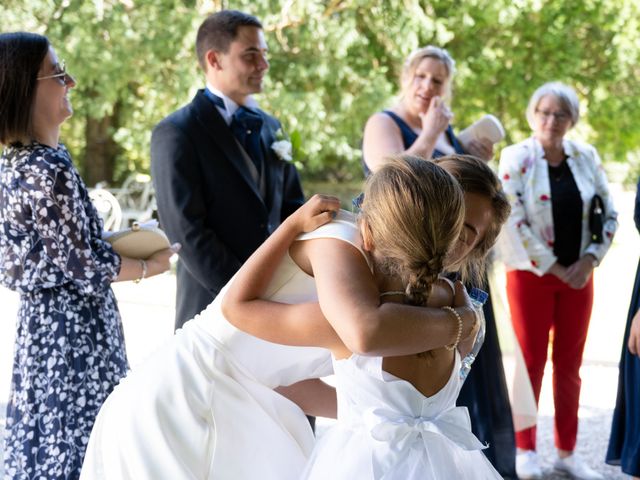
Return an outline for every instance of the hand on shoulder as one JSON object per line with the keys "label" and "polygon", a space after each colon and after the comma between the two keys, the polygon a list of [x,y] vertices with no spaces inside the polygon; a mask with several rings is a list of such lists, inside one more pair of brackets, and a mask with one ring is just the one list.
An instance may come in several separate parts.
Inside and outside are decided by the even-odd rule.
{"label": "hand on shoulder", "polygon": [[336,197],[328,195],[316,194],[284,221],[288,225],[298,233],[303,233],[310,232],[331,221],[336,215],[340,207],[340,200]]}
{"label": "hand on shoulder", "polygon": [[452,306],[454,298],[454,290],[453,292],[451,286],[445,279],[438,279],[433,285],[429,294],[427,304],[428,307],[439,308],[446,306]]}

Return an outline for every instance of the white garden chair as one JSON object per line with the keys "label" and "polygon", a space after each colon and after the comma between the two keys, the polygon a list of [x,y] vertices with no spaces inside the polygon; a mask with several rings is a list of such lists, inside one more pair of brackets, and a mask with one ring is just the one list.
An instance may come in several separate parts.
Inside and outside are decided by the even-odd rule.
{"label": "white garden chair", "polygon": [[121,208],[118,201],[114,195],[104,188],[96,188],[89,191],[89,196],[93,203],[98,213],[101,217],[103,221],[103,229],[106,231],[116,231],[121,229],[123,216]]}
{"label": "white garden chair", "polygon": [[126,179],[115,195],[122,209],[122,216],[123,226],[127,227],[135,221],[143,222],[152,218],[155,207],[155,198],[152,181],[149,175],[141,173],[131,173]]}

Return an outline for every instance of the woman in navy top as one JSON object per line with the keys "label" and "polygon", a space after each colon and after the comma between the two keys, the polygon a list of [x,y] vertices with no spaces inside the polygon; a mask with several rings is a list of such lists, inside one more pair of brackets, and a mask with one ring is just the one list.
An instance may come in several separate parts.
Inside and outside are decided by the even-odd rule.
{"label": "woman in navy top", "polygon": [[404,63],[401,78],[401,89],[398,102],[389,109],[376,113],[369,118],[365,126],[363,142],[363,155],[365,171],[375,171],[389,155],[407,153],[429,159],[455,153],[468,153],[489,161],[493,155],[493,146],[489,140],[471,140],[465,152],[457,140],[449,123],[453,116],[445,101],[450,94],[450,86],[456,65],[446,50],[432,46],[427,46],[412,53]]}

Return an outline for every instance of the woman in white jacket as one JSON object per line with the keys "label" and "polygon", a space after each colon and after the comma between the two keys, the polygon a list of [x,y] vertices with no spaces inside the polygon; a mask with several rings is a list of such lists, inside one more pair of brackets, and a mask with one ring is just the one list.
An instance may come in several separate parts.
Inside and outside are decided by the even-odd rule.
{"label": "woman in white jacket", "polygon": [[[602,477],[573,455],[577,436],[579,395],[581,382],[579,373],[593,302],[593,270],[606,254],[617,227],[616,213],[609,194],[607,179],[597,152],[593,146],[566,139],[565,135],[579,120],[579,104],[575,91],[561,82],[546,83],[534,92],[527,109],[527,118],[533,130],[533,137],[504,149],[501,156],[499,173],[512,208],[502,240],[507,266],[507,293],[515,332],[521,347],[537,401],[539,397],[551,329],[553,346],[552,360],[554,368],[555,440],[558,456],[554,468],[581,479],[598,479]],[[543,478],[536,454],[536,431],[534,427],[516,433],[518,451],[516,466],[520,478]],[[602,199],[604,214],[602,231],[591,232],[588,214],[595,194]]]}

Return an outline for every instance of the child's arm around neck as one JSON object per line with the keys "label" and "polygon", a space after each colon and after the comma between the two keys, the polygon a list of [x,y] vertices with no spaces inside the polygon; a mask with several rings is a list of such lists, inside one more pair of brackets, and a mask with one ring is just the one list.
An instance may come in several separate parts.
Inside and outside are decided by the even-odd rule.
{"label": "child's arm around neck", "polygon": [[226,319],[236,327],[259,338],[276,343],[297,346],[318,346],[329,348],[341,342],[322,314],[318,303],[287,304],[260,299],[265,293],[278,267],[281,263],[291,245],[299,234],[311,231],[331,220],[339,208],[339,201],[334,197],[315,195],[281,224],[276,230],[243,265],[234,278],[222,302],[222,311]]}
{"label": "child's arm around neck", "polygon": [[[376,356],[410,355],[442,347],[454,342],[459,328],[451,319],[450,312],[437,308],[416,307],[398,303],[380,303],[380,293],[374,277],[361,252],[346,242],[333,238],[319,238],[297,243],[296,257],[307,259],[316,283],[320,307],[316,304],[287,305],[261,299],[286,252],[299,233],[311,230],[330,219],[328,213],[320,213],[310,221],[305,230],[303,224],[310,213],[337,209],[338,202],[326,204],[326,197],[316,196],[287,219],[248,260],[238,272],[222,302],[223,313],[230,322],[243,331],[271,342],[299,346],[319,346],[333,350],[337,357],[341,357],[347,352]],[[470,331],[474,316],[470,302],[461,287],[456,287],[456,303],[465,319],[464,337]],[[326,326],[319,310],[332,326]]]}

